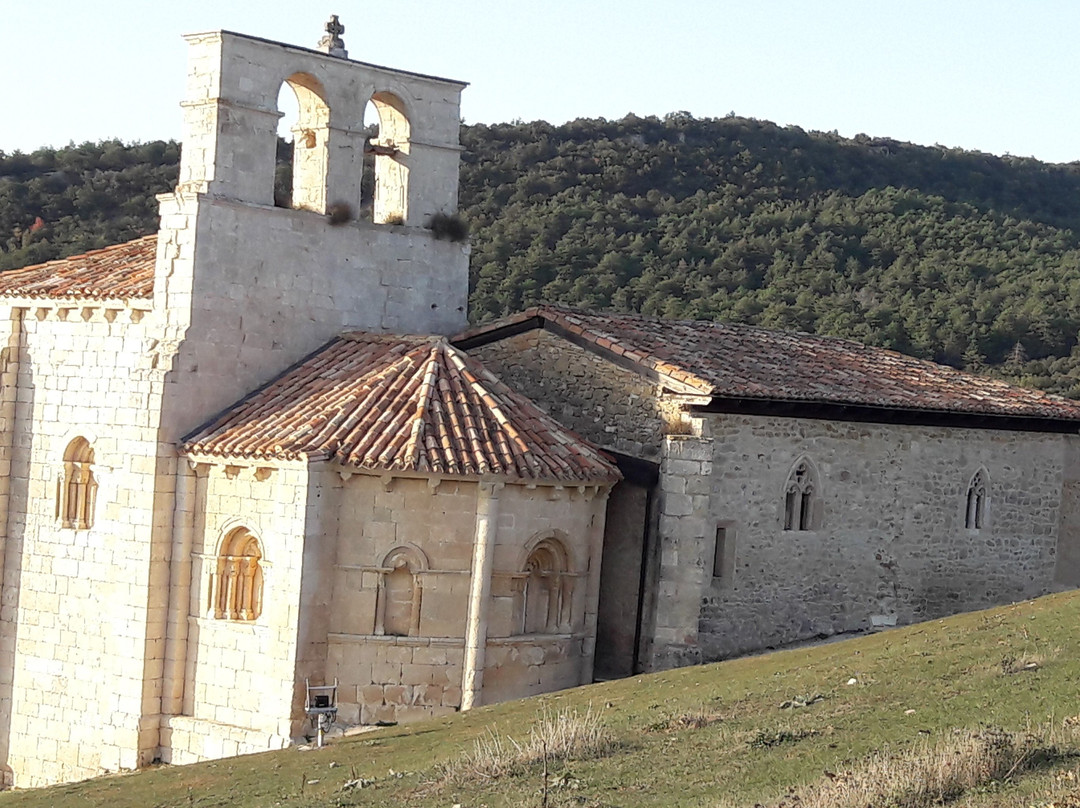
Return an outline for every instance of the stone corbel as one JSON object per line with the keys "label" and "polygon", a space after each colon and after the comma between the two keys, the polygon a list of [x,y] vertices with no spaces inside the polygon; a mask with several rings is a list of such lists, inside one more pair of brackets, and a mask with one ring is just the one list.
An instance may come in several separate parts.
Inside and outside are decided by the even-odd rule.
{"label": "stone corbel", "polygon": [[201,462],[189,457],[187,461],[190,469],[198,475],[203,475],[207,474],[212,465],[205,462]]}

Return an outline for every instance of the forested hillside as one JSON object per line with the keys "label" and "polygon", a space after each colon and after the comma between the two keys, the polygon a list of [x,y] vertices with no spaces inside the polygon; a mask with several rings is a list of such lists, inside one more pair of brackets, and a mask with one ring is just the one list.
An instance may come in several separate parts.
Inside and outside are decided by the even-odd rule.
{"label": "forested hillside", "polygon": [[[852,139],[733,117],[702,120],[676,113],[662,119],[580,120],[560,126],[541,123],[463,126],[461,211],[472,227],[472,318],[481,321],[541,300],[678,317],[712,318],[846,336],[956,365],[1003,375],[1029,385],[1080,397],[1080,163],[1064,166],[859,136]],[[154,196],[175,183],[178,146],[162,142],[131,146],[110,142],[0,157],[0,270],[129,239],[156,228]]]}

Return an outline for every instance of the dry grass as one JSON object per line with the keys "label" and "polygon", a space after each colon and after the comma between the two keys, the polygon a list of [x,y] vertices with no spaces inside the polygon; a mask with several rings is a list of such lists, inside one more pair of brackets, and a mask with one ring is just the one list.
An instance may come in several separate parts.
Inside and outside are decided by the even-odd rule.
{"label": "dry grass", "polygon": [[458,785],[471,782],[495,780],[502,777],[522,774],[535,765],[603,757],[616,749],[616,744],[611,731],[604,725],[602,712],[594,712],[591,706],[583,713],[577,710],[543,711],[539,713],[527,736],[520,741],[490,730],[476,741],[473,749],[449,761],[440,768],[438,784]]}
{"label": "dry grass", "polygon": [[665,733],[701,729],[724,721],[727,714],[703,705],[696,708],[662,720],[651,723],[644,728],[646,732],[657,733]]}
{"label": "dry grass", "polygon": [[1001,659],[1001,668],[1003,674],[1010,675],[1037,670],[1046,664],[1047,658],[1044,654],[1038,653],[1024,653],[1017,657],[1006,655]]}
{"label": "dry grass", "polygon": [[997,728],[982,728],[974,731],[958,732],[936,742],[925,740],[909,750],[897,754],[877,753],[850,771],[834,774],[826,771],[825,778],[798,792],[793,791],[776,803],[777,808],[925,808],[951,802],[970,791],[1006,781],[1024,772],[1034,770],[1076,755],[1075,747],[1064,746],[1076,734],[1066,726],[1058,730],[1046,728],[1036,732],[1011,733]]}

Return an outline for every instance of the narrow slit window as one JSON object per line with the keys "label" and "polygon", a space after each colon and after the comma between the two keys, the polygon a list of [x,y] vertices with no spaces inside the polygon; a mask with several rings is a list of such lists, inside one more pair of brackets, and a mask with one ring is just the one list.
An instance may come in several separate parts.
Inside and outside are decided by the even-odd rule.
{"label": "narrow slit window", "polygon": [[419,549],[412,546],[400,546],[391,551],[382,562],[383,571],[377,596],[374,633],[378,635],[407,637],[419,635],[423,592],[421,573],[428,568],[426,556]]}
{"label": "narrow slit window", "polygon": [[731,582],[734,570],[735,531],[733,527],[729,525],[721,525],[716,527],[713,561],[713,579],[726,584]]}
{"label": "narrow slit window", "polygon": [[566,575],[568,566],[566,551],[557,540],[548,538],[543,540],[535,547],[527,560],[524,571],[525,576],[523,593],[522,634],[552,634],[568,629],[570,622],[569,608],[572,601],[572,578]]}

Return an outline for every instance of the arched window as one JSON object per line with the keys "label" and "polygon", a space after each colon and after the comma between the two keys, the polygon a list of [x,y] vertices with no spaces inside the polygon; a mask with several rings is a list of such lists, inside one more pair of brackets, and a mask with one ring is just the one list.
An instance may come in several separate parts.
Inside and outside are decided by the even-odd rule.
{"label": "arched window", "polygon": [[253,621],[261,615],[263,595],[263,575],[261,567],[262,551],[257,538],[243,526],[229,532],[222,543],[217,562],[214,591],[214,616],[219,619]]}
{"label": "arched window", "polygon": [[[291,185],[290,199],[275,196],[279,205],[323,213],[327,210],[326,188],[328,164],[329,110],[322,85],[313,75],[297,72],[284,81],[279,92],[278,105],[284,114],[282,122],[291,134],[293,151]],[[294,114],[296,121],[290,121]]]}
{"label": "arched window", "polygon": [[63,457],[63,466],[59,475],[56,499],[56,516],[63,528],[78,529],[88,529],[92,527],[97,488],[97,483],[93,472],[94,456],[93,448],[85,437],[77,437],[68,444]]}
{"label": "arched window", "polygon": [[985,469],[979,469],[972,478],[968,487],[966,499],[966,509],[965,524],[966,528],[978,530],[986,526],[987,521],[989,498],[989,478]]}
{"label": "arched window", "polygon": [[419,548],[412,546],[402,546],[391,550],[382,563],[383,572],[376,602],[375,635],[416,636],[419,632],[422,585],[419,573],[428,568],[426,558]]}
{"label": "arched window", "polygon": [[378,131],[370,140],[367,147],[374,157],[373,221],[377,224],[405,224],[408,214],[408,169],[407,160],[410,149],[410,126],[405,110],[405,105],[399,97],[389,92],[376,92],[371,98],[368,108],[374,110],[377,121],[365,120],[365,124],[377,123]]}
{"label": "arched window", "polygon": [[795,531],[806,531],[816,529],[820,524],[820,493],[816,470],[808,458],[800,458],[792,468],[786,483],[784,497],[784,530]]}
{"label": "arched window", "polygon": [[546,538],[537,543],[527,558],[524,570],[526,575],[524,589],[523,634],[544,634],[557,633],[570,623],[569,608],[571,600],[570,584],[572,579],[567,575],[567,555],[565,549],[557,539]]}

